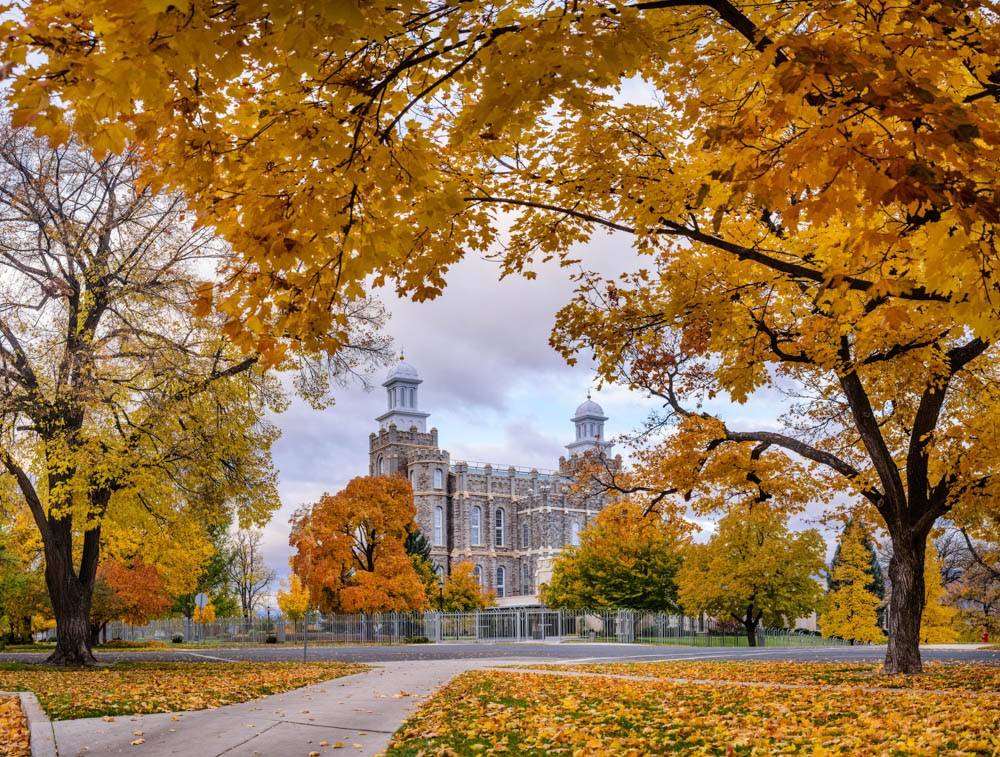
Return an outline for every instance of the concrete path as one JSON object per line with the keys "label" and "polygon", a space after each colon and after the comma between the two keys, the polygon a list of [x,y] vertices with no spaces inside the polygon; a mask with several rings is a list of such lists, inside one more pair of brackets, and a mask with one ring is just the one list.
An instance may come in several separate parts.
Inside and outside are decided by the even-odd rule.
{"label": "concrete path", "polygon": [[[193,712],[116,717],[110,722],[98,717],[53,723],[60,757],[76,757],[83,755],[127,754],[139,757],[160,757],[166,755],[200,757],[306,757],[312,752],[323,754],[377,755],[387,747],[390,736],[423,699],[456,675],[470,669],[511,662],[510,658],[501,660],[462,660],[386,663],[369,672],[353,675],[246,703]],[[340,741],[343,751],[329,751]]]}

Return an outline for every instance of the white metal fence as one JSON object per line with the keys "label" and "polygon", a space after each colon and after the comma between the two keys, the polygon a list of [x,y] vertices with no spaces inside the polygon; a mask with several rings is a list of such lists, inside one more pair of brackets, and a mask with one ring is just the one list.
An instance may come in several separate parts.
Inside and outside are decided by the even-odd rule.
{"label": "white metal fence", "polygon": [[[340,615],[311,614],[308,619],[293,622],[278,615],[248,619],[219,619],[209,623],[196,623],[186,618],[159,619],[141,626],[122,623],[109,623],[106,634],[107,640],[179,642],[217,644],[264,643],[294,643],[393,644],[419,642],[449,642],[576,641],[691,645],[698,646],[748,646],[747,634],[739,624],[653,612],[626,610],[555,610],[544,608],[503,608],[461,613],[427,612]],[[839,640],[823,638],[810,631],[759,628],[756,637],[758,646],[825,646],[845,643]]]}

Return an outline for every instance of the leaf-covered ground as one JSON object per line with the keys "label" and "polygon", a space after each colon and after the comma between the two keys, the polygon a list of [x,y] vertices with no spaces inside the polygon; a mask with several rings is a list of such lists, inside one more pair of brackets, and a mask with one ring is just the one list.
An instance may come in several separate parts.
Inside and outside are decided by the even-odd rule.
{"label": "leaf-covered ground", "polygon": [[43,708],[53,720],[89,717],[204,709],[241,702],[364,671],[368,666],[350,663],[328,662],[304,663],[274,662],[194,663],[168,662],[144,663],[128,662],[105,667],[81,669],[65,669],[17,663],[0,664],[0,690],[30,690],[37,695]]}
{"label": "leaf-covered ground", "polygon": [[874,688],[912,688],[924,690],[949,690],[956,689],[1000,693],[1000,665],[930,662],[925,665],[925,673],[916,676],[888,675],[881,673],[881,663],[828,663],[737,661],[676,662],[668,661],[652,663],[627,663],[568,665],[531,665],[536,670],[563,670],[634,676],[645,676],[655,678],[793,684],[847,685]]}
{"label": "leaf-covered ground", "polygon": [[0,696],[0,757],[30,757],[31,752],[27,722],[21,710],[19,700],[15,697]]}
{"label": "leaf-covered ground", "polygon": [[[837,755],[1000,755],[1000,733],[997,728],[1000,694],[983,690],[963,696],[913,688],[888,690],[875,696],[863,685],[850,688],[814,683],[795,689],[728,683],[682,684],[661,680],[634,680],[492,670],[465,673],[433,697],[397,732],[387,756],[508,754],[515,755],[644,755],[678,753],[689,755],[763,755],[780,754]],[[707,679],[709,674],[690,663],[687,677]],[[808,665],[799,679],[821,672],[822,666]]]}

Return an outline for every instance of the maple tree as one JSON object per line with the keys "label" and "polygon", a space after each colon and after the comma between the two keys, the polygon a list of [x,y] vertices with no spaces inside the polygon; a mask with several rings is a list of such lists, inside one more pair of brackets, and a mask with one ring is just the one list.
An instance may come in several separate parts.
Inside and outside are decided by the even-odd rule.
{"label": "maple tree", "polygon": [[453,565],[451,572],[445,579],[443,585],[430,596],[430,606],[437,610],[447,612],[468,612],[487,608],[496,605],[496,595],[491,591],[486,591],[475,576],[473,562],[461,561]]}
{"label": "maple tree", "polygon": [[111,621],[119,620],[134,624],[141,625],[162,614],[170,607],[171,601],[163,579],[155,566],[139,561],[129,565],[113,559],[105,559],[98,567],[90,611],[91,633],[91,645],[99,643],[99,635]]}
{"label": "maple tree", "polygon": [[757,504],[730,511],[718,521],[716,533],[704,544],[692,543],[685,548],[683,564],[678,574],[679,600],[687,614],[694,615],[704,612],[718,618],[729,618],[743,625],[750,646],[757,646],[757,632],[761,624],[777,627],[786,627],[817,609],[822,602],[823,591],[816,579],[824,567],[825,546],[821,535],[813,529],[794,534],[787,528],[787,515],[780,509]]}
{"label": "maple tree", "polygon": [[316,503],[299,508],[291,520],[290,545],[296,550],[290,561],[291,567],[308,589],[313,602],[324,612],[379,612],[421,609],[427,602],[424,586],[405,548],[406,536],[415,529],[415,508],[412,488],[406,478],[394,476],[368,476],[353,478],[343,490],[333,495],[324,494]]}
{"label": "maple tree", "polygon": [[924,605],[921,619],[920,638],[923,643],[945,643],[957,641],[957,636],[953,623],[957,613],[956,609],[946,604],[947,596],[942,583],[941,568],[939,558],[932,542],[927,543],[924,565]]}
{"label": "maple tree", "polygon": [[879,596],[871,590],[871,553],[866,547],[867,534],[857,521],[852,521],[843,530],[838,544],[837,559],[833,563],[829,578],[830,588],[825,601],[825,607],[819,618],[819,625],[824,635],[868,643],[883,642],[884,636],[878,622]]}
{"label": "maple tree", "polygon": [[[51,663],[90,664],[90,606],[102,545],[120,550],[111,557],[156,559],[172,590],[189,589],[208,548],[203,529],[233,517],[245,524],[264,522],[279,505],[269,451],[278,431],[264,413],[283,409],[286,400],[277,379],[263,371],[259,354],[242,352],[222,335],[223,320],[217,315],[196,316],[191,309],[201,275],[229,253],[206,229],[193,227],[178,197],[157,195],[140,179],[132,156],[96,158],[73,143],[54,149],[25,130],[0,128],[0,261],[4,305],[0,317],[0,469],[26,508],[41,543],[47,588],[58,627]],[[321,402],[329,379],[379,355],[385,338],[370,333],[380,316],[358,304],[357,349],[335,357],[289,359],[282,366],[300,372],[299,390],[308,398]]]}
{"label": "maple tree", "polygon": [[310,595],[308,590],[303,584],[299,576],[293,574],[289,577],[287,589],[282,589],[278,591],[276,599],[279,607],[284,616],[295,622],[302,619],[310,608]]}
{"label": "maple tree", "polygon": [[[571,265],[599,229],[630,238],[640,263],[624,262],[625,277],[604,281],[583,269],[579,299],[562,316],[554,342],[568,355],[593,345],[604,377],[666,396],[669,369],[693,356],[698,376],[674,376],[689,401],[724,392],[739,401],[778,380],[802,399],[782,431],[734,429],[720,418],[697,418],[678,400],[682,441],[696,461],[737,446],[767,457],[789,449],[829,486],[867,499],[893,541],[887,670],[917,672],[924,543],[938,517],[966,518],[997,503],[995,474],[998,310],[995,239],[1000,210],[996,181],[1000,135],[1000,17],[992,0],[887,4],[870,0],[785,0],[768,4],[719,0],[637,0],[631,3],[433,2],[335,4],[185,2],[151,3],[32,0],[5,22],[4,56],[11,68],[14,118],[59,141],[72,126],[100,151],[136,144],[156,180],[185,191],[201,221],[214,226],[241,254],[220,286],[201,295],[230,316],[229,333],[239,344],[274,351],[300,344],[336,349],[343,314],[328,307],[361,296],[369,283],[393,282],[401,293],[424,299],[441,292],[448,268],[465,254],[503,242],[503,271],[531,274],[534,262],[554,258]],[[665,334],[684,333],[683,354],[666,347]],[[664,491],[684,487],[661,476]]]}
{"label": "maple tree", "polygon": [[686,529],[679,528],[677,520],[664,518],[656,511],[646,513],[644,506],[628,500],[608,504],[581,533],[579,546],[565,548],[555,560],[551,582],[541,587],[541,598],[547,606],[579,609],[600,608],[630,608],[678,613],[676,576],[681,562],[681,548],[687,537]]}

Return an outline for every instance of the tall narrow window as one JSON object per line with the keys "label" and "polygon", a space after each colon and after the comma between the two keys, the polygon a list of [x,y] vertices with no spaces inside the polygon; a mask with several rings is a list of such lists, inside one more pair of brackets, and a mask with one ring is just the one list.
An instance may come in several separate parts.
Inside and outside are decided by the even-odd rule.
{"label": "tall narrow window", "polygon": [[522,580],[521,593],[525,595],[531,594],[532,590],[531,581],[531,573],[529,564],[525,561],[522,565]]}
{"label": "tall narrow window", "polygon": [[506,587],[505,583],[506,579],[505,569],[499,566],[496,570],[496,579],[495,592],[498,598],[501,598],[505,596],[505,591]]}
{"label": "tall narrow window", "polygon": [[384,475],[385,470],[384,469],[384,458],[381,456],[377,457],[376,470],[377,475]]}
{"label": "tall narrow window", "polygon": [[445,568],[439,564],[434,566],[434,570],[437,576],[439,584],[443,586],[445,578]]}
{"label": "tall narrow window", "polygon": [[434,522],[433,526],[434,544],[436,546],[444,546],[444,508],[439,506],[434,509]]}
{"label": "tall narrow window", "polygon": [[473,506],[470,516],[470,543],[474,546],[479,546],[482,544],[481,537],[481,529],[482,511],[479,506]]}
{"label": "tall narrow window", "polygon": [[579,546],[580,540],[579,535],[580,527],[579,522],[573,521],[570,526],[570,544],[574,546]]}
{"label": "tall narrow window", "polygon": [[433,475],[433,483],[435,489],[444,489],[444,482],[443,472],[440,468],[435,468]]}
{"label": "tall narrow window", "polygon": [[496,510],[495,517],[495,546],[501,547],[504,546],[505,516],[505,511],[501,508]]}
{"label": "tall narrow window", "polygon": [[529,545],[530,535],[530,531],[529,522],[526,520],[522,522],[521,529],[521,549],[527,549]]}
{"label": "tall narrow window", "polygon": [[478,585],[482,587],[483,583],[482,566],[477,564],[474,569],[474,577]]}

